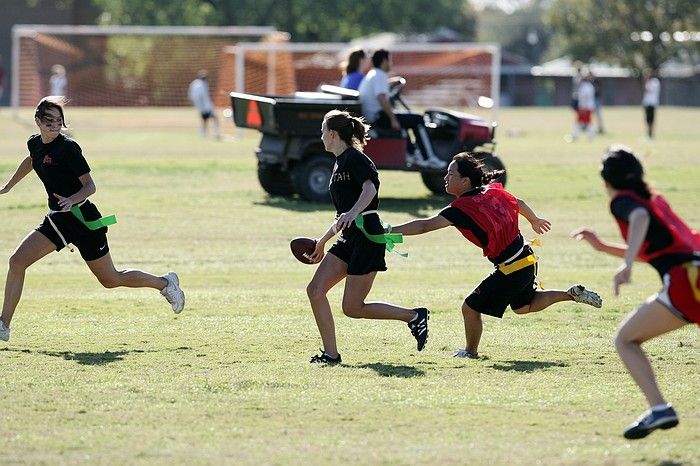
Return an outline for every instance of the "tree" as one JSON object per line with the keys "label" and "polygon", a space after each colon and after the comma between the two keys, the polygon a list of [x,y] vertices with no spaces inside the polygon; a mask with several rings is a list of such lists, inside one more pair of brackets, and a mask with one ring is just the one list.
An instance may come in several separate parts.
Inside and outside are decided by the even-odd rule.
{"label": "tree", "polygon": [[465,0],[415,0],[408,2],[401,0],[369,0],[362,2],[350,2],[342,0],[228,0],[101,0],[93,0],[104,12],[101,18],[102,24],[144,25],[271,25],[279,30],[289,32],[294,41],[347,41],[367,34],[379,32],[418,33],[430,32],[441,26],[450,28],[462,34],[466,41],[473,39],[475,28],[474,12]]}
{"label": "tree", "polygon": [[675,57],[688,62],[697,63],[700,59],[700,47],[697,42],[676,40],[683,39],[682,31],[697,31],[700,26],[700,11],[696,0],[555,0],[549,11],[548,20],[554,30],[553,51],[570,54],[572,58],[587,61],[594,59],[615,61],[623,65],[640,69],[648,67],[656,68],[669,59]]}

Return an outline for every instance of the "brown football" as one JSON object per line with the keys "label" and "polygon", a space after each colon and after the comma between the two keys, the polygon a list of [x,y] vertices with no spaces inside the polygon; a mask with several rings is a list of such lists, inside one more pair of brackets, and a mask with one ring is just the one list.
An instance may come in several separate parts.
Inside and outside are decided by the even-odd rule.
{"label": "brown football", "polygon": [[296,259],[303,263],[307,264],[311,264],[309,257],[314,251],[316,246],[316,242],[314,239],[305,237],[297,237],[292,239],[290,243],[290,248],[292,253]]}

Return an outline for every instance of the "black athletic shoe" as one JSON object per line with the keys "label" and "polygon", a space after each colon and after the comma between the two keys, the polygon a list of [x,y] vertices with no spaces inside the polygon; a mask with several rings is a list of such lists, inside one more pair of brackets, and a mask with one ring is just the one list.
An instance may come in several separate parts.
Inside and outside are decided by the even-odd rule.
{"label": "black athletic shoe", "polygon": [[428,336],[428,330],[429,310],[425,308],[416,308],[417,316],[411,321],[408,324],[412,334],[415,338],[417,342],[417,350],[421,352],[426,343]]}
{"label": "black athletic shoe", "polygon": [[336,358],[330,356],[323,350],[321,350],[321,354],[315,355],[311,358],[310,363],[319,363],[333,365],[338,364],[342,362],[340,353]]}
{"label": "black athletic shoe", "polygon": [[640,439],[645,437],[658,428],[663,429],[669,429],[678,425],[679,421],[675,411],[671,406],[664,409],[656,411],[652,410],[647,410],[632,424],[624,431],[624,437],[628,439]]}

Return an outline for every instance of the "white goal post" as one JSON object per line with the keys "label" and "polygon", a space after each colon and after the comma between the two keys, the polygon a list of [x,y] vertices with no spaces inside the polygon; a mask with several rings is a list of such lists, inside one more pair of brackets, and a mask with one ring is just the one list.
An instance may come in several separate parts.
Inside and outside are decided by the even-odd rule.
{"label": "white goal post", "polygon": [[[82,39],[82,44],[88,44],[96,38],[123,37],[139,38],[137,37],[151,38],[167,36],[182,37],[181,41],[188,40],[204,40],[208,37],[229,38],[228,45],[243,40],[253,40],[280,33],[273,26],[234,26],[220,27],[198,26],[112,26],[19,24],[12,27],[12,40],[11,75],[12,79],[11,104],[15,116],[20,106],[27,104],[22,102],[21,90],[24,83],[20,80],[26,79],[37,88],[37,81],[42,80],[40,90],[45,88],[46,69],[51,66],[47,60],[69,56],[78,60],[81,53],[80,45],[73,43]],[[37,42],[27,49],[33,52],[29,57],[22,56],[23,42]],[[198,58],[197,49],[190,52],[190,58],[194,63]],[[222,47],[215,53],[221,53]],[[27,69],[34,71],[27,73]],[[24,69],[25,76],[21,75]],[[185,55],[186,51],[179,54]],[[193,77],[188,75],[189,80]],[[40,46],[44,48],[37,50]]]}

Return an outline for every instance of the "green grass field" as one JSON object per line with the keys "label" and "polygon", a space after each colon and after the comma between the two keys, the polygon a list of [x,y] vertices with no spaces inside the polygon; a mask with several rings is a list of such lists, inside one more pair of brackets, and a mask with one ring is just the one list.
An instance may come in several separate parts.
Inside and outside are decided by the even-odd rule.
{"label": "green grass field", "polygon": [[[698,330],[691,326],[646,344],[663,391],[682,417],[678,427],[632,443],[622,438],[621,432],[647,405],[618,359],[611,340],[620,319],[661,285],[652,268],[639,264],[621,297],[612,297],[610,280],[619,260],[598,254],[567,236],[577,226],[589,225],[610,240],[618,237],[597,168],[603,149],[614,141],[629,144],[644,157],[650,181],[690,224],[700,228],[700,164],[698,160],[700,110],[660,108],[657,141],[641,143],[642,115],[640,108],[605,108],[608,135],[568,145],[562,142],[573,118],[568,109],[502,109],[498,150],[509,170],[509,188],[554,224],[539,250],[541,279],[547,288],[564,288],[579,281],[600,292],[605,301],[602,311],[567,303],[524,318],[508,312],[502,321],[486,318],[480,360],[454,360],[449,354],[464,345],[460,308],[462,300],[489,270],[488,262],[452,228],[406,240],[409,259],[388,255],[388,272],[378,276],[369,298],[410,306],[426,305],[433,311],[427,349],[419,354],[405,324],[348,319],[339,309],[342,285],[331,293],[343,366],[318,367],[307,362],[321,344],[304,290],[314,268],[294,262],[287,245],[292,236],[319,236],[334,218],[330,206],[267,196],[258,185],[253,154],[259,135],[235,129],[227,121],[225,141],[199,140],[196,115],[192,109],[67,109],[68,120],[92,167],[98,190],[93,199],[104,214],[116,213],[120,222],[109,230],[110,248],[117,267],[134,267],[160,274],[176,269],[188,299],[186,310],[177,318],[154,290],[102,289],[76,253],[57,252],[30,268],[9,344],[0,344],[0,464],[601,464],[700,465],[700,365]],[[0,197],[0,255],[4,259],[45,214],[45,193],[33,173],[8,194]],[[433,213],[449,201],[431,196],[415,173],[381,172],[381,214],[389,224]],[[0,111],[0,181],[7,180],[26,152],[26,138],[35,131],[29,109],[16,121],[4,110]],[[8,262],[1,260],[0,277],[5,277]]]}

